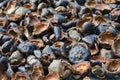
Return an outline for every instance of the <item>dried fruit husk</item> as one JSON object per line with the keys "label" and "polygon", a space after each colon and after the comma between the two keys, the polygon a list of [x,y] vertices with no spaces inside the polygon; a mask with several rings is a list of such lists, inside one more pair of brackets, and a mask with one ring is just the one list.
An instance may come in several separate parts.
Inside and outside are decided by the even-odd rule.
{"label": "dried fruit husk", "polygon": [[91,58],[91,62],[95,63],[99,63],[97,64],[101,63],[105,63],[108,59],[105,59],[107,58],[100,56],[102,55],[96,55],[92,57]]}
{"label": "dried fruit husk", "polygon": [[25,15],[29,10],[29,9],[24,7],[20,7],[15,11],[15,15],[20,15],[21,17]]}
{"label": "dried fruit husk", "polygon": [[52,52],[51,54],[43,55],[42,56],[42,62],[46,64],[46,65],[50,64],[52,60],[56,59],[56,57]]}
{"label": "dried fruit husk", "polygon": [[22,0],[15,0],[18,2],[22,2]]}
{"label": "dried fruit husk", "polygon": [[87,61],[82,61],[80,62],[79,62],[73,65],[72,66],[74,74],[73,74],[75,79],[76,76],[80,76],[78,77],[81,78],[85,76],[89,71],[91,67],[89,62]]}
{"label": "dried fruit husk", "polygon": [[27,57],[27,62],[30,66],[34,66],[35,65],[41,67],[42,67],[42,65],[39,60],[34,57],[36,56],[31,55]]}
{"label": "dried fruit husk", "polygon": [[63,65],[61,70],[62,74],[60,74],[60,77],[63,79],[67,79],[72,73],[71,69],[71,65],[68,61],[64,60],[62,60],[61,65]]}
{"label": "dried fruit husk", "polygon": [[6,17],[4,16],[5,17],[0,17],[0,25],[4,27],[8,24],[8,21]]}
{"label": "dried fruit husk", "polygon": [[109,13],[112,20],[114,20],[120,16],[120,8],[116,8],[114,9]]}
{"label": "dried fruit husk", "polygon": [[7,5],[4,11],[6,14],[10,14],[14,12],[16,8],[16,2],[14,1],[9,1],[7,4]]}
{"label": "dried fruit husk", "polygon": [[49,72],[49,73],[54,72],[59,74],[60,76],[62,74],[61,70],[62,70],[61,60],[53,60],[51,64],[50,64],[48,68]]}
{"label": "dried fruit husk", "polygon": [[35,8],[34,4],[30,3],[27,3],[22,6],[29,9],[34,9]]}
{"label": "dried fruit husk", "polygon": [[31,42],[34,43],[39,47],[44,47],[44,41],[43,43],[42,39],[30,39]]}
{"label": "dried fruit husk", "polygon": [[82,79],[84,80],[91,80],[90,77],[87,76]]}
{"label": "dried fruit husk", "polygon": [[0,7],[0,16],[1,16],[3,12],[2,7]]}
{"label": "dried fruit husk", "polygon": [[52,47],[54,52],[55,52],[56,55],[67,57],[66,53],[65,49],[66,50],[64,42],[59,42],[61,41],[53,43]]}
{"label": "dried fruit husk", "polygon": [[51,73],[50,73],[41,80],[60,80],[59,74],[54,72],[53,72]]}
{"label": "dried fruit husk", "polygon": [[38,14],[34,12],[31,12],[25,15],[28,16],[29,20],[30,20],[29,23],[30,26],[34,26],[39,23],[40,23],[40,20],[38,18]]}
{"label": "dried fruit husk", "polygon": [[37,8],[39,10],[41,10],[43,8],[48,7],[48,4],[43,2],[39,4]]}
{"label": "dried fruit husk", "polygon": [[30,38],[31,32],[30,34],[26,26],[18,26],[18,29],[23,33],[24,33],[27,38]]}
{"label": "dried fruit husk", "polygon": [[63,12],[65,12],[68,10],[63,6],[59,6],[55,8],[55,10],[57,13],[65,11]]}
{"label": "dried fruit husk", "polygon": [[41,22],[39,23],[34,26],[33,35],[37,35],[47,30],[48,30],[49,26],[49,23],[45,22]]}
{"label": "dried fruit husk", "polygon": [[40,67],[36,65],[34,65],[31,73],[32,79],[37,80],[42,80],[43,76],[43,71],[42,67]]}
{"label": "dried fruit husk", "polygon": [[114,55],[120,57],[120,37],[116,37],[113,43],[112,44],[112,49],[114,53]]}
{"label": "dried fruit husk", "polygon": [[113,58],[113,54],[112,50],[102,49],[101,48],[100,55],[102,56],[108,59],[109,59]]}
{"label": "dried fruit husk", "polygon": [[9,58],[9,60],[16,59],[22,59],[23,57],[23,55],[17,50],[18,51],[14,51]]}
{"label": "dried fruit husk", "polygon": [[89,2],[89,0],[85,3],[85,7],[90,8],[91,8],[91,9],[96,7],[97,3],[97,2],[90,0]]}
{"label": "dried fruit husk", "polygon": [[30,80],[29,76],[23,72],[18,72],[14,74],[13,73],[11,80]]}
{"label": "dried fruit husk", "polygon": [[98,44],[97,43],[93,44],[90,48],[91,57],[92,56],[93,56],[99,53],[99,51]]}
{"label": "dried fruit husk", "polygon": [[102,64],[103,69],[106,75],[111,78],[118,77],[120,77],[119,73],[120,75],[120,60],[118,59],[111,59],[104,64]]}
{"label": "dried fruit husk", "polygon": [[109,4],[116,3],[118,1],[116,0],[103,0],[104,3]]}
{"label": "dried fruit husk", "polygon": [[120,14],[119,15],[120,9],[118,8],[113,9],[110,13],[110,15],[114,15],[119,16]]}
{"label": "dried fruit husk", "polygon": [[17,30],[9,29],[7,33],[13,38],[17,38],[15,39],[20,40],[19,37],[20,34]]}
{"label": "dried fruit husk", "polygon": [[74,12],[74,10],[71,11],[71,12],[65,14],[67,14],[72,16],[68,16],[66,20],[66,22],[72,21],[73,19],[73,21],[76,20],[77,16],[70,13],[72,13],[72,11]]}
{"label": "dried fruit husk", "polygon": [[101,11],[103,15],[104,14],[108,14],[110,12],[111,8],[109,5],[105,4],[96,4],[98,5],[94,8],[97,10]]}
{"label": "dried fruit husk", "polygon": [[97,26],[102,23],[106,23],[107,21],[102,15],[98,15],[93,18],[93,23]]}
{"label": "dried fruit husk", "polygon": [[86,18],[79,19],[79,20],[76,24],[78,30],[82,31],[82,25],[86,22],[92,22],[92,18],[90,17],[84,17]]}
{"label": "dried fruit husk", "polygon": [[98,38],[98,40],[101,46],[105,48],[109,48],[108,49],[111,47],[112,43],[113,42],[115,37],[113,33],[108,31],[101,33]]}
{"label": "dried fruit husk", "polygon": [[9,79],[5,71],[1,70],[0,71],[0,80],[9,80]]}
{"label": "dried fruit husk", "polygon": [[17,59],[11,59],[10,62],[11,68],[14,69],[21,65],[23,65],[25,62],[25,58],[20,58],[22,59],[18,58],[19,59],[15,58]]}
{"label": "dried fruit husk", "polygon": [[110,6],[106,4],[97,4],[96,9],[102,11],[107,10],[111,10]]}
{"label": "dried fruit husk", "polygon": [[69,68],[71,68],[71,66],[69,62],[65,60],[53,60],[53,61],[48,68],[49,72],[50,73],[55,72],[59,74],[60,78],[65,79],[71,74],[71,72]]}
{"label": "dried fruit husk", "polygon": [[67,31],[70,31],[68,33],[70,38],[74,40],[79,41],[81,38],[81,34],[78,32],[79,31],[74,28],[71,28]]}
{"label": "dried fruit husk", "polygon": [[62,31],[61,34],[61,36],[59,40],[63,40],[68,38],[68,37],[67,33],[66,33]]}
{"label": "dried fruit husk", "polygon": [[102,78],[101,79],[105,78],[105,75],[103,71],[101,66],[97,65],[96,65],[92,67],[91,71],[94,76],[98,78]]}
{"label": "dried fruit husk", "polygon": [[21,19],[21,15],[17,14],[7,14],[8,19],[11,21],[16,21]]}
{"label": "dried fruit husk", "polygon": [[66,20],[65,16],[64,16],[61,14],[54,14],[52,19],[51,22],[51,23],[56,24],[61,24],[65,22],[66,22]]}

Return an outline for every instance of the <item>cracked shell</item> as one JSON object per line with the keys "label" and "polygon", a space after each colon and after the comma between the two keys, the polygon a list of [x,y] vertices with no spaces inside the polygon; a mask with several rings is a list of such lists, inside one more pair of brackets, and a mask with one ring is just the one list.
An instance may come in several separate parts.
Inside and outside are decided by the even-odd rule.
{"label": "cracked shell", "polygon": [[[85,73],[86,75],[89,71],[91,67],[89,62],[87,61],[81,61],[83,62],[79,62],[73,65],[72,66],[74,73],[73,72],[73,76],[75,79],[78,74],[79,78],[85,76]],[[76,74],[76,75],[75,76],[75,74]]]}
{"label": "cracked shell", "polygon": [[112,59],[108,61],[104,64],[102,64],[103,69],[106,75],[111,78],[120,77],[120,60],[118,59]]}
{"label": "cracked shell", "polygon": [[112,49],[114,53],[114,55],[120,57],[120,37],[116,37],[113,43],[112,44]]}

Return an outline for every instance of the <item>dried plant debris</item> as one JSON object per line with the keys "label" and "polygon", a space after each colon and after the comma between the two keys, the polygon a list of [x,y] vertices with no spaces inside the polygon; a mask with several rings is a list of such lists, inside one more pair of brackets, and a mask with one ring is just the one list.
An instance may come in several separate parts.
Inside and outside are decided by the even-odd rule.
{"label": "dried plant debris", "polygon": [[120,59],[119,61],[120,55],[120,0],[0,0],[0,80],[110,80],[108,79],[115,80],[120,80]]}

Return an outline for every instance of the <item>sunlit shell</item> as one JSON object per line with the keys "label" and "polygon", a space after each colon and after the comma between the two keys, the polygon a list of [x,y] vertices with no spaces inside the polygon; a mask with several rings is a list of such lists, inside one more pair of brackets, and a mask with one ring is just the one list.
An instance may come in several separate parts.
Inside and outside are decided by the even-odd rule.
{"label": "sunlit shell", "polygon": [[39,34],[43,32],[49,28],[49,23],[46,22],[42,22],[37,24],[34,26],[33,34]]}
{"label": "sunlit shell", "polygon": [[82,75],[83,74],[87,73],[90,68],[90,63],[87,61],[82,61],[77,63],[73,65],[72,66],[72,67],[76,74]]}
{"label": "sunlit shell", "polygon": [[13,21],[17,21],[17,20],[21,19],[21,15],[17,14],[8,14],[7,16],[9,20]]}
{"label": "sunlit shell", "polygon": [[113,41],[115,37],[113,33],[108,31],[101,33],[99,36],[98,40],[101,45],[107,48],[109,48]]}
{"label": "sunlit shell", "polygon": [[16,39],[20,39],[19,38],[20,33],[16,30],[10,29],[8,30],[8,34],[12,35],[10,36],[14,38],[15,36]]}
{"label": "sunlit shell", "polygon": [[110,17],[115,16],[119,16],[120,14],[120,8],[117,8],[113,9],[109,14],[112,16]]}
{"label": "sunlit shell", "polygon": [[119,75],[120,73],[120,60],[118,59],[112,59],[108,61],[107,60],[106,64],[103,64],[102,66],[107,76],[111,77],[115,77],[115,75]]}
{"label": "sunlit shell", "polygon": [[110,15],[118,15],[116,16],[120,15],[120,8],[117,8],[113,9],[110,13]]}
{"label": "sunlit shell", "polygon": [[42,65],[39,60],[34,57],[36,56],[31,55],[27,57],[27,63],[31,66],[37,65],[38,66],[42,67]]}
{"label": "sunlit shell", "polygon": [[27,26],[18,26],[18,29],[22,32],[24,33],[27,38],[30,38],[30,34],[27,28],[25,27]]}
{"label": "sunlit shell", "polygon": [[101,10],[102,11],[106,9],[107,10],[111,10],[110,6],[106,4],[97,4],[96,9]]}
{"label": "sunlit shell", "polygon": [[8,80],[9,79],[5,71],[1,70],[0,71],[0,80]]}
{"label": "sunlit shell", "polygon": [[32,79],[37,80],[42,80],[43,76],[43,71],[42,67],[40,67],[36,65],[34,65],[32,71],[31,76],[32,74]]}
{"label": "sunlit shell", "polygon": [[16,2],[14,1],[9,1],[7,4],[7,6],[4,11],[6,14],[10,14],[14,12],[16,8]]}
{"label": "sunlit shell", "polygon": [[91,0],[92,1],[88,1],[85,3],[85,7],[90,8],[95,8],[97,4],[96,2]]}
{"label": "sunlit shell", "polygon": [[3,12],[2,7],[0,7],[0,16],[1,16]]}
{"label": "sunlit shell", "polygon": [[55,11],[59,12],[66,11],[68,10],[63,6],[59,6],[55,8]]}
{"label": "sunlit shell", "polygon": [[68,36],[74,40],[79,41],[81,39],[81,35],[80,34],[77,30],[72,29],[70,30],[69,30],[68,34],[70,35]]}
{"label": "sunlit shell", "polygon": [[34,5],[30,3],[27,3],[22,6],[29,9],[34,9]]}
{"label": "sunlit shell", "polygon": [[22,0],[15,0],[18,2],[22,2]]}
{"label": "sunlit shell", "polygon": [[91,59],[92,62],[98,63],[101,62],[99,63],[103,62],[101,63],[105,62],[104,63],[108,60],[106,58],[101,56],[102,55],[95,55],[97,56],[93,56]]}
{"label": "sunlit shell", "polygon": [[24,7],[20,7],[15,11],[15,15],[17,15],[24,16],[29,10],[29,9]]}
{"label": "sunlit shell", "polygon": [[114,53],[114,55],[119,56],[120,58],[120,37],[116,37],[118,38],[115,38],[114,42],[112,44],[112,49]]}
{"label": "sunlit shell", "polygon": [[62,48],[64,44],[64,42],[55,42],[53,45],[54,48]]}
{"label": "sunlit shell", "polygon": [[14,51],[16,52],[13,52],[9,58],[9,60],[15,59],[19,59],[23,58],[23,55],[18,51]]}
{"label": "sunlit shell", "polygon": [[60,40],[67,38],[68,38],[68,37],[67,33],[66,33],[62,31],[61,34]]}
{"label": "sunlit shell", "polygon": [[50,73],[41,80],[60,80],[59,74],[58,74],[54,72],[52,73]]}
{"label": "sunlit shell", "polygon": [[30,21],[29,22],[30,27],[31,26],[35,26],[36,24],[40,23],[40,21],[37,16],[38,14],[34,12],[31,12],[27,14],[28,17]]}
{"label": "sunlit shell", "polygon": [[0,25],[4,27],[7,25],[8,21],[6,17],[0,17]]}
{"label": "sunlit shell", "polygon": [[62,68],[61,64],[61,60],[53,60],[53,61],[49,66],[48,68],[49,72],[49,73],[54,72],[58,73],[59,74],[63,73],[61,71],[61,66]]}
{"label": "sunlit shell", "polygon": [[61,68],[61,74],[59,74],[62,79],[66,79],[71,75],[72,71],[71,72],[72,68],[71,65],[68,61],[64,60],[62,60],[61,63],[62,67]]}
{"label": "sunlit shell", "polygon": [[105,2],[103,3],[109,4],[116,3],[118,1],[116,0],[102,0]]}
{"label": "sunlit shell", "polygon": [[113,58],[113,54],[112,50],[102,49],[100,51],[100,55],[104,57],[109,59]]}
{"label": "sunlit shell", "polygon": [[52,59],[56,59],[55,55],[52,53],[53,54],[49,54],[46,56],[47,55],[42,55],[42,60],[45,64],[49,64],[50,66],[51,60]]}
{"label": "sunlit shell", "polygon": [[96,43],[90,47],[90,50],[91,56],[96,55],[99,51],[98,45]]}
{"label": "sunlit shell", "polygon": [[93,18],[93,22],[96,26],[100,24],[101,23],[106,23],[107,21],[102,15],[98,15]]}
{"label": "sunlit shell", "polygon": [[29,76],[26,74],[22,72],[18,72],[14,74],[13,75],[11,80],[30,80]]}
{"label": "sunlit shell", "polygon": [[30,39],[30,41],[34,43],[39,47],[44,47],[44,42],[40,39]]}
{"label": "sunlit shell", "polygon": [[25,63],[25,59],[23,58],[15,58],[17,59],[12,59],[10,60],[10,64],[12,68],[18,67],[20,65]]}
{"label": "sunlit shell", "polygon": [[42,10],[40,9],[44,8],[48,6],[48,4],[42,2],[42,3],[39,4],[37,8],[38,10]]}
{"label": "sunlit shell", "polygon": [[87,76],[82,79],[84,80],[91,80],[90,77]]}
{"label": "sunlit shell", "polygon": [[92,66],[92,71],[91,71],[93,75],[97,77],[98,78],[105,78],[105,75],[103,71],[101,66],[97,65],[96,64],[93,68]]}
{"label": "sunlit shell", "polygon": [[91,17],[84,17],[86,18],[78,19],[80,20],[76,23],[77,29],[80,29],[78,30],[82,31],[82,26],[85,22],[89,22],[90,21],[91,23],[92,19]]}

